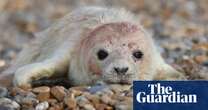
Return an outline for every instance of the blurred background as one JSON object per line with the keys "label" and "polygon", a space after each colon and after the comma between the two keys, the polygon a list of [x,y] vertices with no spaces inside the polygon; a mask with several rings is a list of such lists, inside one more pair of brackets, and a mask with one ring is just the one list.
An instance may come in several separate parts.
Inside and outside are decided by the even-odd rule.
{"label": "blurred background", "polygon": [[71,11],[77,7],[88,6],[120,7],[129,10],[137,15],[139,20],[144,27],[153,37],[158,45],[160,46],[159,49],[167,62],[179,70],[185,72],[189,79],[199,79],[208,78],[208,9],[208,0],[0,0],[0,72],[10,65],[12,60],[15,59],[17,54],[22,48],[26,43],[31,42],[34,38],[33,33],[41,31],[45,29],[58,19]]}

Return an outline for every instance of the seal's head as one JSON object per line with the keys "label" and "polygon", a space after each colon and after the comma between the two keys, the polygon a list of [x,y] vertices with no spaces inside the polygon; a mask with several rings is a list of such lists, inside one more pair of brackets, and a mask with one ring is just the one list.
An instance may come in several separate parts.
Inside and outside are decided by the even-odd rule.
{"label": "seal's head", "polygon": [[82,40],[81,45],[79,51],[80,57],[78,58],[81,62],[77,65],[82,65],[80,71],[85,72],[90,76],[92,80],[97,81],[103,81],[107,83],[115,83],[130,84],[135,79],[144,79],[145,75],[145,72],[149,69],[151,61],[152,47],[152,43],[149,37],[145,35],[145,32],[141,28],[136,25],[126,22],[122,22],[118,23],[111,23],[102,25],[96,28],[88,34],[88,37],[86,37]]}

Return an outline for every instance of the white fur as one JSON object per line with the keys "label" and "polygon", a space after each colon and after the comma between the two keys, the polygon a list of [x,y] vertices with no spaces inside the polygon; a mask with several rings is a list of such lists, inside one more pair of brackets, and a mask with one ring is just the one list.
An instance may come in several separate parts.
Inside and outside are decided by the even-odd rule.
{"label": "white fur", "polygon": [[[97,7],[83,7],[85,8],[80,8],[70,13],[52,25],[44,31],[36,34],[37,40],[23,49],[23,50],[20,54],[12,67],[5,72],[5,74],[11,73],[15,73],[14,76],[14,85],[19,86],[23,86],[29,84],[32,80],[36,80],[45,77],[49,77],[54,75],[58,75],[62,76],[64,73],[68,73],[68,68],[70,64],[71,73],[69,73],[69,77],[72,82],[78,84],[86,84],[90,82],[93,76],[89,76],[86,72],[85,67],[81,63],[83,59],[76,59],[76,57],[72,57],[75,59],[71,59],[71,56],[80,56],[78,55],[74,55],[73,50],[78,42],[85,37],[84,35],[88,33],[95,28],[103,24],[115,22],[129,22],[138,25],[142,29],[134,15],[129,12],[122,9],[103,8]],[[153,50],[154,55],[152,55],[155,64],[150,65],[152,69],[149,70],[150,72],[155,73],[156,69],[161,69],[167,65],[163,60],[155,48],[151,50]],[[153,75],[147,75],[146,79],[154,79],[154,74]],[[170,70],[174,73],[175,71],[171,70],[173,68],[169,69]]]}

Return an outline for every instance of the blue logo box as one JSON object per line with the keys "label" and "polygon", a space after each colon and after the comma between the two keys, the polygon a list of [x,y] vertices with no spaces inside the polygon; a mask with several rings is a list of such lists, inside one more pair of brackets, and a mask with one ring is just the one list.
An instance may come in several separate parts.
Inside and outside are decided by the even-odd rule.
{"label": "blue logo box", "polygon": [[208,110],[208,81],[134,81],[133,84],[133,106],[134,110]]}

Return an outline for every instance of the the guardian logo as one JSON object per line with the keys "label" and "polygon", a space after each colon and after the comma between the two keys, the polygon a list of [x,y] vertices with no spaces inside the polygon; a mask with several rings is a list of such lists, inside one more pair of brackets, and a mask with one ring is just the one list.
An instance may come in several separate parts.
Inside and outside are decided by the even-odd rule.
{"label": "the guardian logo", "polygon": [[179,92],[181,91],[176,91],[170,86],[161,86],[161,84],[159,83],[155,84],[148,84],[147,87],[148,91],[149,90],[148,94],[147,92],[138,92],[136,96],[136,101],[137,99],[138,103],[197,103],[197,95],[195,94],[186,94]]}
{"label": "the guardian logo", "polygon": [[133,110],[208,110],[208,81],[134,81],[133,84]]}

